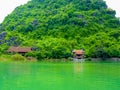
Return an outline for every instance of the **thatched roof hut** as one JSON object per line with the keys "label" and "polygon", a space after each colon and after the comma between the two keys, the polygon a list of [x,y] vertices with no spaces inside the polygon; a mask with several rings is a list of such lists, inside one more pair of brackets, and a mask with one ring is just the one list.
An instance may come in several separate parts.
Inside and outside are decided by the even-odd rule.
{"label": "thatched roof hut", "polygon": [[23,55],[26,55],[24,54],[32,51],[32,48],[30,47],[17,47],[11,46],[10,48],[9,46],[8,52],[13,53],[19,53]]}

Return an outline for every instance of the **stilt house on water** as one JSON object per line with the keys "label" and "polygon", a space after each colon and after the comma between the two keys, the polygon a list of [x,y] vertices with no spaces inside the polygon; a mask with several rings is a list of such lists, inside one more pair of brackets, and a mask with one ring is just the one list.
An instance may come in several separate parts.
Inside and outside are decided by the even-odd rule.
{"label": "stilt house on water", "polygon": [[24,56],[26,53],[31,52],[32,52],[32,48],[30,47],[15,47],[13,46],[9,48],[8,51],[10,53],[18,53]]}
{"label": "stilt house on water", "polygon": [[83,59],[84,57],[84,51],[82,50],[73,50],[73,58],[76,59]]}

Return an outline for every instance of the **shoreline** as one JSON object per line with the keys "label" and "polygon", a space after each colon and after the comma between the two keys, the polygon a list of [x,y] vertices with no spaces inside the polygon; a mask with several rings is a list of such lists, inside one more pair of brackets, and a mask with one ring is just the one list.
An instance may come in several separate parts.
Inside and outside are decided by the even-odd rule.
{"label": "shoreline", "polygon": [[[66,59],[67,58],[55,59],[49,58],[51,59],[47,58],[46,58],[38,60],[33,57],[29,59],[26,57],[25,56],[25,60],[20,60],[23,58],[18,59],[20,58],[18,56],[17,59],[12,57],[11,55],[0,55],[0,61],[5,61],[9,62],[10,61],[19,61],[17,62],[21,61],[25,62],[23,61],[27,62],[25,61],[30,62],[59,62],[57,63],[62,62],[74,62],[75,61],[74,58],[71,57]],[[110,58],[103,58],[105,59],[101,58],[83,58],[83,62],[99,62],[103,61],[112,62],[120,62],[120,58],[118,57],[114,57]],[[80,61],[82,60],[77,60]]]}
{"label": "shoreline", "polygon": [[106,59],[98,58],[85,58],[85,60],[90,61],[111,61],[120,62],[120,58],[104,58]]}

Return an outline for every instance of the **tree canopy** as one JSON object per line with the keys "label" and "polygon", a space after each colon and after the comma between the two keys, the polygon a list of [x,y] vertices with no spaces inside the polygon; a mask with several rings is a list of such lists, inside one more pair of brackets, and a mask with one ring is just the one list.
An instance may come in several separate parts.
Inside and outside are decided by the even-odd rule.
{"label": "tree canopy", "polygon": [[70,52],[74,49],[84,49],[87,57],[120,57],[120,23],[119,19],[115,17],[116,12],[113,10],[107,7],[106,2],[102,0],[32,0],[27,3],[27,4],[17,7],[11,14],[6,17],[4,21],[0,26],[0,43],[1,47],[0,48],[0,52],[2,52],[8,48],[8,47],[13,45],[16,46],[31,46],[37,50],[37,54],[41,55],[40,58],[66,58],[71,57],[72,53]]}

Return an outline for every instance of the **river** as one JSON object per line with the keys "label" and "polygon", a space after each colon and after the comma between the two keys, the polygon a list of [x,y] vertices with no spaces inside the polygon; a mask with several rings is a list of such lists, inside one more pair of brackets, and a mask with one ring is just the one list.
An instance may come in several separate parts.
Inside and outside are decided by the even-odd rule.
{"label": "river", "polygon": [[19,62],[11,62],[7,63],[5,62],[1,62],[0,65],[0,90],[120,90],[120,63],[48,63],[30,62],[25,63]]}

